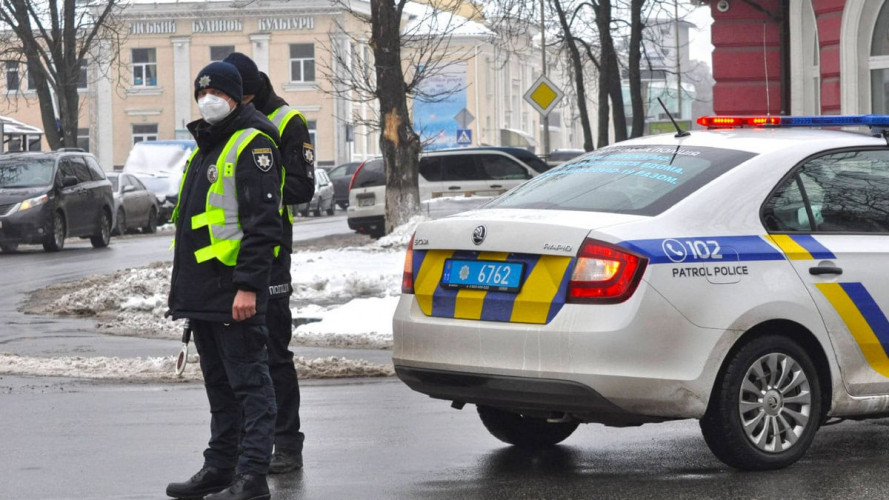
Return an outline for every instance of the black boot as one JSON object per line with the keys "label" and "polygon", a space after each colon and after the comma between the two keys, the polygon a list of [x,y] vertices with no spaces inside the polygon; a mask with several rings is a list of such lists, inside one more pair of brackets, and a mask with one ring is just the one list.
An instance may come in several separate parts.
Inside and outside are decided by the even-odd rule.
{"label": "black boot", "polygon": [[270,500],[270,494],[265,475],[238,474],[230,487],[222,492],[213,495],[207,496],[205,500]]}
{"label": "black boot", "polygon": [[208,494],[220,492],[232,484],[235,478],[234,469],[222,469],[205,466],[187,481],[179,483],[171,483],[167,486],[166,493],[170,497],[182,499],[201,498]]}
{"label": "black boot", "polygon": [[279,474],[303,468],[303,464],[302,453],[297,451],[283,450],[276,450],[271,460],[269,467],[269,474]]}

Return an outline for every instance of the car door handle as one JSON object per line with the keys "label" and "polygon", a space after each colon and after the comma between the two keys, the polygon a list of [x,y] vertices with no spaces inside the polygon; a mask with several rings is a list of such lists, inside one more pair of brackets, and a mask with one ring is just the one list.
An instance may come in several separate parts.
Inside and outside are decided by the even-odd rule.
{"label": "car door handle", "polygon": [[502,188],[502,185],[496,184],[492,184],[494,185],[490,185],[490,188],[495,188],[497,189]]}
{"label": "car door handle", "polygon": [[833,266],[818,266],[809,268],[809,273],[816,276],[830,274],[841,275],[843,272],[841,268]]}
{"label": "car door handle", "polygon": [[449,186],[448,189],[451,190],[459,190],[462,188],[459,186]]}

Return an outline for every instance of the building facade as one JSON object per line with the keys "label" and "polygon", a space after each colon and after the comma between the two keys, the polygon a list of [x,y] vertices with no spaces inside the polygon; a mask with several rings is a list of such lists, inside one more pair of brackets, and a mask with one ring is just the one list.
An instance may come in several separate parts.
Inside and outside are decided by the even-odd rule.
{"label": "building facade", "polygon": [[[106,169],[123,166],[133,144],[142,141],[190,138],[185,124],[200,117],[193,95],[193,78],[202,67],[235,51],[251,55],[260,69],[268,74],[276,92],[305,115],[316,146],[317,165],[326,166],[378,156],[380,140],[375,128],[362,123],[375,121],[377,102],[362,102],[336,91],[333,81],[349,79],[353,60],[372,66],[372,50],[366,43],[369,27],[331,0],[259,0],[243,3],[208,0],[135,0],[124,12],[124,27],[129,32],[114,66],[90,65],[84,69],[79,134],[81,146],[95,154]],[[479,22],[467,20],[462,30],[453,34],[449,42],[451,52],[463,54],[455,75],[464,85],[464,108],[475,118],[469,125],[473,145],[518,145],[542,154],[540,116],[521,97],[540,73],[539,48],[535,55],[533,44],[509,54],[492,44],[492,34]],[[32,125],[41,125],[37,95],[30,90],[23,64],[8,62],[5,67],[6,106],[0,113]],[[551,148],[571,147],[577,127],[561,125],[574,114],[566,103],[551,116]],[[356,1],[351,8],[370,10],[367,2]]]}

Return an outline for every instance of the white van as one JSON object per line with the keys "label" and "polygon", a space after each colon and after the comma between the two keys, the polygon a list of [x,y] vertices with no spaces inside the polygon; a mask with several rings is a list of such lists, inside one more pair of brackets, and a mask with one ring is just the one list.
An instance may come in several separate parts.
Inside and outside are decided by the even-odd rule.
{"label": "white van", "polygon": [[[444,196],[497,196],[535,176],[549,167],[530,152],[514,148],[462,148],[421,153],[419,169],[419,188],[421,201]],[[359,233],[380,237],[385,233],[385,192],[386,178],[382,159],[372,159],[362,164],[353,176],[349,191],[349,203],[347,214],[349,227]]]}

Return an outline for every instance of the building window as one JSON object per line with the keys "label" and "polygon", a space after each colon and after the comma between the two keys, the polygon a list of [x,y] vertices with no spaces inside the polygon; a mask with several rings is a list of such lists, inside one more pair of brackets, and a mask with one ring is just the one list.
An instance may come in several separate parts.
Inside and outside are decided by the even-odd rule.
{"label": "building window", "polygon": [[316,139],[316,124],[317,124],[316,120],[307,120],[307,126],[311,142],[313,146],[317,144]]}
{"label": "building window", "polygon": [[235,47],[230,45],[225,46],[210,46],[210,61],[213,62],[223,61],[225,58],[235,52]]}
{"label": "building window", "polygon": [[78,128],[77,141],[77,147],[87,152],[90,152],[90,137],[88,128]]}
{"label": "building window", "polygon": [[87,59],[83,59],[80,64],[78,76],[77,87],[80,90],[84,90],[88,89],[88,67],[89,63]]}
{"label": "building window", "polygon": [[158,124],[133,124],[132,127],[133,144],[135,144],[144,141],[154,141],[158,140]]}
{"label": "building window", "polygon": [[315,81],[315,71],[314,48],[314,44],[290,44],[290,51],[291,82],[311,82]]}
{"label": "building window", "polygon": [[5,68],[6,66],[6,88],[7,92],[17,92],[20,88],[20,80],[19,63],[16,61],[6,61]]}
{"label": "building window", "polygon": [[150,49],[132,49],[132,59],[133,85],[146,87],[151,86],[157,86],[157,72],[156,49],[152,48]]}

